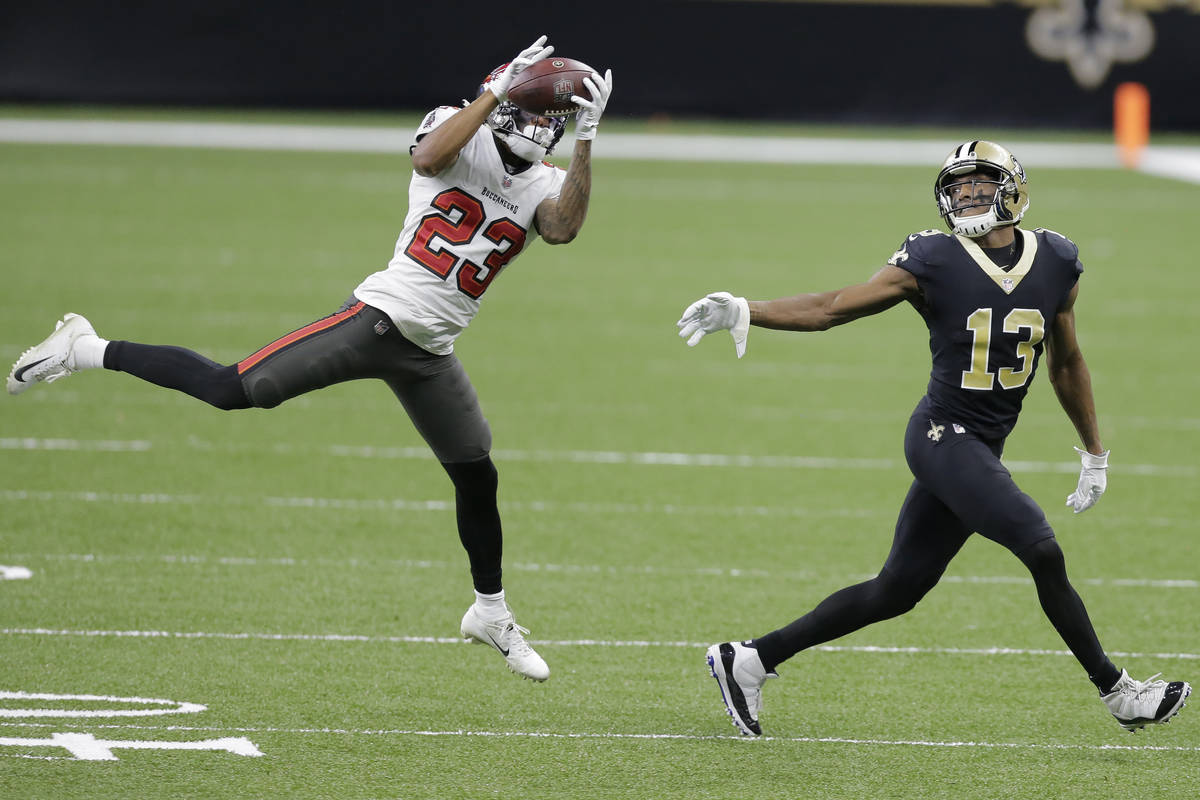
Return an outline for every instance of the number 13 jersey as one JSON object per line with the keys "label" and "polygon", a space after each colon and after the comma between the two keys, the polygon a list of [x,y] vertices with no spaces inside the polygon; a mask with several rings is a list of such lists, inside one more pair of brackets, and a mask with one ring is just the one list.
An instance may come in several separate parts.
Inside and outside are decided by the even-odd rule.
{"label": "number 13 jersey", "polygon": [[917,307],[929,328],[932,367],[926,396],[938,412],[984,439],[1003,439],[1013,428],[1056,317],[1083,270],[1076,245],[1061,234],[1045,229],[1014,231],[1023,245],[1016,263],[1007,271],[995,265],[973,239],[932,230],[911,234],[888,262],[915,275],[923,296]]}
{"label": "number 13 jersey", "polygon": [[[353,292],[358,299],[387,313],[406,338],[433,354],[452,353],[454,341],[479,311],[480,298],[500,271],[538,236],[533,218],[541,201],[559,196],[566,171],[547,162],[536,162],[519,174],[510,175],[505,169],[490,129],[482,125],[460,152],[454,164],[435,177],[423,177],[414,172],[410,183],[408,213],[392,259],[386,269],[367,276]],[[460,110],[445,105],[429,112],[415,133],[412,145]]]}

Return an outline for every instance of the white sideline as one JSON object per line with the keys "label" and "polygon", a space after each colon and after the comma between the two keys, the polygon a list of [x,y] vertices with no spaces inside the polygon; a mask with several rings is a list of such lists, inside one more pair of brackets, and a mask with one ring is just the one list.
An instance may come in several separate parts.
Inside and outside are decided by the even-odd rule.
{"label": "white sideline", "polygon": [[[0,142],[17,143],[183,147],[332,152],[406,153],[412,132],[401,128],[247,123],[29,119],[5,118],[0,119]],[[887,139],[761,136],[641,134],[607,132],[596,139],[595,152],[598,157],[618,159],[773,163],[778,164],[848,164],[924,166],[941,163],[947,151],[946,141]],[[1013,141],[1007,143],[1028,167],[1119,169],[1122,164],[1115,144],[1055,142]],[[1145,148],[1139,170],[1157,176],[1200,183],[1200,147],[1152,146]]]}
{"label": "white sideline", "polygon": [[[751,739],[737,734],[717,735],[655,733],[617,733],[466,730],[378,729],[249,727],[161,726],[111,724],[107,725],[87,725],[88,729],[109,729],[172,732],[189,732],[245,734],[286,734],[297,735],[318,734],[344,736],[397,736],[556,739],[717,741],[768,742],[804,744],[837,744],[871,746],[899,746],[933,748],[977,748],[986,749],[1157,752],[1200,752],[1199,746],[1136,745],[1053,743],[875,739],[844,737],[804,737],[764,736]],[[61,724],[0,722],[0,726],[28,728],[41,727],[69,728],[74,726]]]}
{"label": "white sideline", "polygon": [[[205,640],[292,641],[459,645],[465,642],[459,637],[415,636],[385,636],[358,634],[326,634],[227,632],[128,630],[80,630],[37,628],[0,628],[0,636],[50,636],[100,638],[128,638]],[[994,647],[976,648],[892,646],[853,646],[819,645],[806,652],[927,655],[1000,656],[1074,656],[1069,650]],[[541,646],[627,648],[680,648],[703,650],[712,642],[577,639],[571,640],[530,639],[530,642]],[[1146,653],[1109,650],[1108,655],[1124,658],[1146,658],[1180,660],[1200,660],[1200,653]]]}

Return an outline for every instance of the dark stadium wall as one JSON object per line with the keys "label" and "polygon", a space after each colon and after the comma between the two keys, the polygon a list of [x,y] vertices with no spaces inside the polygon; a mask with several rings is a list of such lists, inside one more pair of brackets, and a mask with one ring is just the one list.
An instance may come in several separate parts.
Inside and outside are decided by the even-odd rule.
{"label": "dark stadium wall", "polygon": [[1103,128],[1111,126],[1113,89],[1124,80],[1143,83],[1150,89],[1153,128],[1200,132],[1200,108],[1195,87],[1200,71],[1200,0],[926,0],[873,2],[760,2],[717,0],[597,4],[518,2],[360,2],[188,0],[97,3],[86,0],[12,4],[0,17],[0,102],[24,102],[291,108],[422,109],[467,98],[490,67],[506,60],[544,31],[561,53],[615,72],[613,112],[634,117],[660,115],[767,119],[845,123],[955,124]]}

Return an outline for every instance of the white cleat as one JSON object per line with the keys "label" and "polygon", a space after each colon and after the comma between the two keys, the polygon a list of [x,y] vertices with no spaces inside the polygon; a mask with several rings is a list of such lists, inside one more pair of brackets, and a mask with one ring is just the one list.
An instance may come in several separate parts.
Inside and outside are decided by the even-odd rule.
{"label": "white cleat", "polygon": [[524,636],[530,632],[516,623],[510,608],[500,620],[489,622],[481,618],[474,604],[463,615],[460,631],[463,638],[478,643],[489,645],[503,655],[511,671],[526,678],[541,682],[547,680],[550,674],[548,666],[538,653],[525,641]]}
{"label": "white cleat", "polygon": [[1120,678],[1108,693],[1102,694],[1101,698],[1121,726],[1133,733],[1149,724],[1167,723],[1184,705],[1192,689],[1187,682],[1156,680],[1158,673],[1145,681],[1138,681],[1131,678],[1126,671],[1122,670]]}
{"label": "white cleat", "polygon": [[747,736],[759,736],[763,733],[758,719],[762,704],[761,687],[768,678],[778,677],[777,672],[765,670],[756,649],[747,643],[727,642],[710,646],[705,656],[713,676],[718,682],[727,712],[740,732]]}
{"label": "white cleat", "polygon": [[96,336],[95,331],[86,318],[69,312],[56,325],[55,331],[40,343],[26,350],[14,364],[7,378],[7,391],[13,395],[20,394],[38,382],[52,382],[76,372],[73,349],[76,341],[82,336]]}

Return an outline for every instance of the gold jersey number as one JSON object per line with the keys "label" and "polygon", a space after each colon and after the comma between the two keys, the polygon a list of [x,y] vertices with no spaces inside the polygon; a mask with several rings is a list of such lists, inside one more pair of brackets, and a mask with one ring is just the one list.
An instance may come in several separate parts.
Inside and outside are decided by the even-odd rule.
{"label": "gold jersey number", "polygon": [[1015,347],[1016,354],[1020,360],[1020,368],[1002,367],[995,373],[989,371],[989,353],[991,344],[993,313],[993,308],[979,308],[968,317],[966,326],[973,336],[973,341],[970,370],[963,371],[961,385],[964,389],[985,391],[992,390],[997,379],[1001,389],[1014,389],[1024,386],[1032,376],[1035,358],[1035,348],[1045,336],[1045,319],[1038,309],[1015,308],[1004,317],[1002,329],[1003,333],[1020,336],[1024,330],[1028,335],[1017,340]]}

